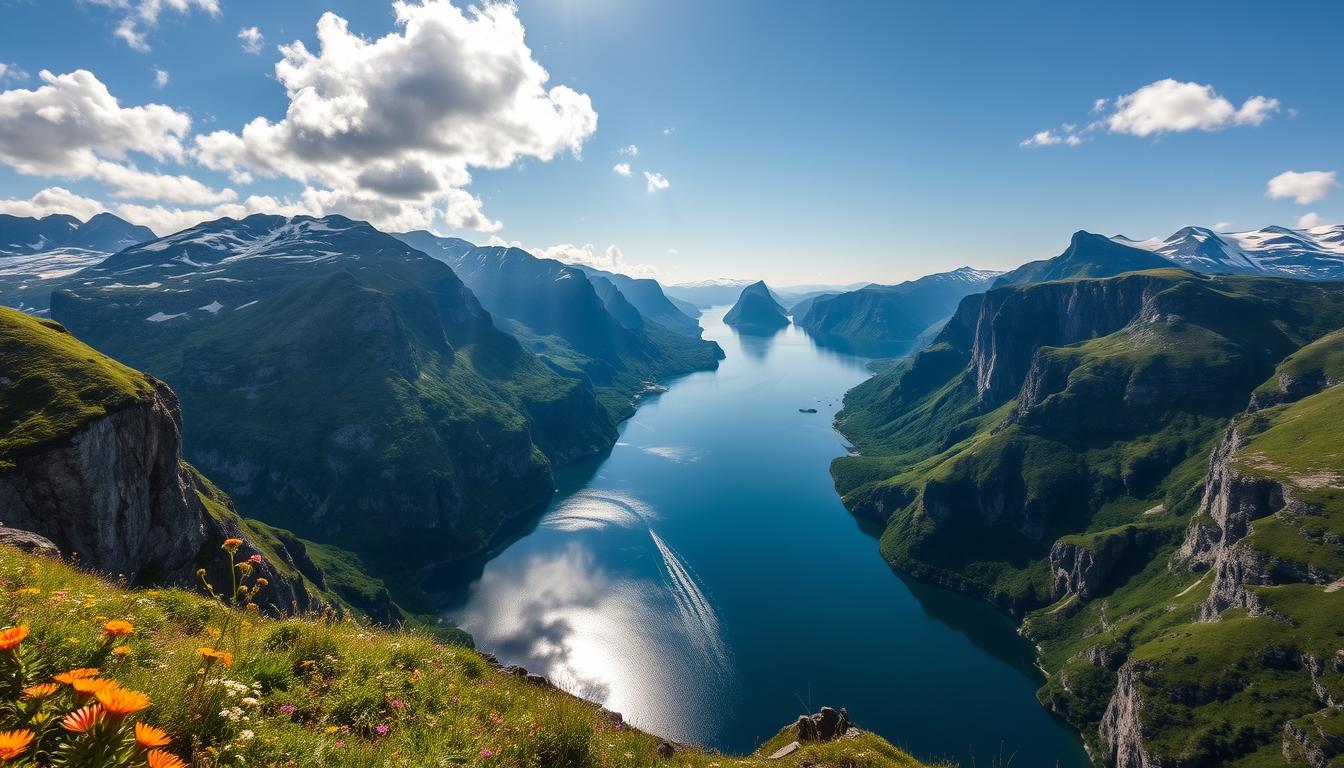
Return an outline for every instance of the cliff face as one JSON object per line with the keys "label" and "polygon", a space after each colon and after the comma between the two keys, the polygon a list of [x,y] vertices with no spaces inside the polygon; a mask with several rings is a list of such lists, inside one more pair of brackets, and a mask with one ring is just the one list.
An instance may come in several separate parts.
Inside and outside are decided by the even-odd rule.
{"label": "cliff face", "polygon": [[[228,583],[229,572],[219,545],[230,536],[248,537],[236,520],[220,519],[211,514],[191,470],[181,462],[181,415],[176,395],[161,382],[153,381],[153,395],[87,423],[69,436],[14,460],[13,467],[0,473],[0,509],[4,509],[4,526],[35,532],[53,542],[65,556],[99,572],[125,577],[131,583],[167,583],[193,588],[199,585],[196,569],[205,566],[213,583]],[[316,604],[305,585],[281,572],[266,554],[257,574],[271,582],[257,598],[270,611],[306,609]],[[250,541],[239,551],[242,558],[261,553]],[[281,553],[295,567],[288,550]]]}

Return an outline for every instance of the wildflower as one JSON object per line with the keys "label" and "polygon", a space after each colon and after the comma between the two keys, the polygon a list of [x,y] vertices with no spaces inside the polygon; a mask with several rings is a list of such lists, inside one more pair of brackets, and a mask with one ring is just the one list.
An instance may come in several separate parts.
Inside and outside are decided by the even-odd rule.
{"label": "wildflower", "polygon": [[252,739],[255,737],[255,733],[251,730],[245,729],[239,733],[239,739],[243,741],[247,741]]}
{"label": "wildflower", "polygon": [[488,758],[493,756],[493,751],[487,748],[481,750],[480,755],[483,758]]}
{"label": "wildflower", "polygon": [[102,711],[98,705],[94,704],[83,707],[72,712],[65,716],[60,723],[62,728],[73,733],[86,733],[100,722]]}
{"label": "wildflower", "polygon": [[298,709],[292,704],[285,703],[279,707],[279,712],[283,714],[289,715],[294,713]]}
{"label": "wildflower", "polygon": [[210,638],[214,639],[218,639],[222,635],[222,631],[218,628],[212,626],[205,629],[206,633]]}
{"label": "wildflower", "polygon": [[134,627],[130,622],[122,620],[113,620],[107,622],[104,626],[104,633],[106,637],[111,638],[120,637],[132,634],[134,631]]}
{"label": "wildflower", "polygon": [[258,554],[254,554],[249,557],[249,562],[255,565],[261,565],[263,561],[262,555]]}
{"label": "wildflower", "polygon": [[374,729],[377,734],[381,736],[389,733],[390,729],[387,725],[383,724],[379,724]]}
{"label": "wildflower", "polygon": [[23,697],[30,700],[42,700],[48,698],[58,692],[60,688],[59,684],[55,683],[44,683],[30,686],[23,690]]}
{"label": "wildflower", "polygon": [[96,678],[78,678],[71,681],[70,684],[76,694],[83,696],[95,695],[100,692],[118,686],[115,681]]}
{"label": "wildflower", "polygon": [[0,732],[0,763],[15,759],[25,751],[33,740],[34,735],[32,731],[27,729],[20,729]]}
{"label": "wildflower", "polygon": [[143,693],[119,687],[110,687],[96,693],[95,697],[104,710],[111,716],[123,717],[147,708],[151,703],[149,697]]}
{"label": "wildflower", "polygon": [[89,668],[77,668],[56,675],[52,678],[60,683],[71,684],[76,680],[96,677],[99,673],[97,669]]}
{"label": "wildflower", "polygon": [[403,701],[399,699],[392,699],[389,703],[392,708],[397,709],[404,709],[405,705]]}
{"label": "wildflower", "polygon": [[265,577],[261,577],[256,579],[256,585],[259,587],[266,587],[269,583],[268,579],[264,578]]}
{"label": "wildflower", "polygon": [[231,666],[233,659],[233,653],[222,651],[207,647],[201,647],[196,651],[200,656],[208,662],[217,661],[226,667]]}
{"label": "wildflower", "polygon": [[176,756],[161,749],[155,749],[148,752],[146,756],[148,768],[187,768],[187,764]]}
{"label": "wildflower", "polygon": [[147,724],[137,722],[134,727],[134,734],[137,745],[143,749],[147,749],[166,746],[171,740],[167,733],[163,730]]}
{"label": "wildflower", "polygon": [[0,652],[9,651],[17,647],[29,634],[29,630],[27,625],[20,625],[0,631]]}
{"label": "wildflower", "polygon": [[243,543],[243,539],[232,537],[226,539],[223,543],[221,548],[233,555]]}
{"label": "wildflower", "polygon": [[113,649],[112,653],[119,659],[124,659],[132,653],[132,649],[128,646],[119,646]]}

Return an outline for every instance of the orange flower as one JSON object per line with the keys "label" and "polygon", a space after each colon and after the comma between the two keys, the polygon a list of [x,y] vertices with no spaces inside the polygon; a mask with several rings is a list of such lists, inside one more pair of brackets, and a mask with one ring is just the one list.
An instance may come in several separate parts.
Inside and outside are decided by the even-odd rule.
{"label": "orange flower", "polygon": [[149,697],[143,693],[119,687],[109,687],[96,693],[95,697],[101,706],[110,716],[123,717],[147,708],[151,702]]}
{"label": "orange flower", "polygon": [[115,681],[96,678],[78,678],[69,683],[76,693],[80,695],[95,695],[100,692],[118,686]]}
{"label": "orange flower", "polygon": [[233,653],[222,651],[207,647],[200,647],[197,652],[200,656],[208,661],[217,661],[226,667],[231,665],[233,660]]}
{"label": "orange flower", "polygon": [[17,647],[29,634],[29,630],[27,625],[20,625],[0,631],[0,651],[8,651]]}
{"label": "orange flower", "polygon": [[64,673],[55,675],[53,679],[60,683],[71,684],[76,680],[98,677],[99,672],[97,669],[89,668],[77,668]]}
{"label": "orange flower", "polygon": [[117,658],[121,659],[127,657],[132,653],[132,649],[128,646],[122,646],[115,647],[112,652]]}
{"label": "orange flower", "polygon": [[19,756],[28,748],[34,736],[32,731],[24,729],[0,732],[0,762],[6,762]]}
{"label": "orange flower", "polygon": [[135,738],[138,745],[145,749],[167,746],[171,741],[167,733],[163,730],[147,724],[137,722],[134,727]]}
{"label": "orange flower", "polygon": [[234,537],[235,538],[229,538],[224,541],[221,548],[231,553],[235,552],[243,543],[243,539]]}
{"label": "orange flower", "polygon": [[61,727],[68,731],[75,733],[86,733],[100,722],[102,710],[96,705],[89,705],[71,712],[61,720]]}
{"label": "orange flower", "polygon": [[107,622],[104,626],[104,633],[107,637],[112,638],[119,637],[132,634],[134,631],[134,627],[130,622],[122,620],[113,620]]}
{"label": "orange flower", "polygon": [[23,690],[23,697],[32,700],[40,700],[48,698],[61,689],[58,683],[43,683],[30,686]]}
{"label": "orange flower", "polygon": [[187,764],[175,755],[159,749],[155,749],[147,752],[147,760],[148,768],[187,768]]}

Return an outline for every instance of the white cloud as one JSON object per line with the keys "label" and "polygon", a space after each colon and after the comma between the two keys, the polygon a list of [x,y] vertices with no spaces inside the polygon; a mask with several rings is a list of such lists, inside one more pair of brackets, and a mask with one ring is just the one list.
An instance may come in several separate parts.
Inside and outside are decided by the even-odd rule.
{"label": "white cloud", "polygon": [[162,89],[169,83],[170,75],[167,71],[159,68],[154,68],[155,84],[157,88]]}
{"label": "white cloud", "polygon": [[94,199],[78,195],[62,187],[50,187],[42,190],[27,200],[17,199],[8,199],[0,200],[0,213],[18,216],[41,218],[53,214],[68,214],[85,221],[96,214],[106,210],[102,203]]}
{"label": "white cloud", "polygon": [[1094,100],[1091,112],[1095,113],[1099,113],[1104,111],[1109,101],[1107,98],[1098,98]]}
{"label": "white cloud", "polygon": [[612,170],[617,174],[624,177],[628,177],[633,173],[630,164],[622,162],[614,165]]}
{"label": "white cloud", "polygon": [[27,79],[29,77],[28,73],[16,65],[0,62],[0,85],[10,81],[19,81]]}
{"label": "white cloud", "polygon": [[1298,229],[1308,229],[1323,226],[1333,226],[1336,222],[1326,219],[1313,212],[1309,212],[1298,218],[1296,225]]}
{"label": "white cloud", "polygon": [[1058,145],[1064,140],[1052,130],[1044,130],[1036,133],[1019,143],[1019,146],[1026,147],[1040,147]]}
{"label": "white cloud", "polygon": [[637,146],[633,144],[617,149],[617,154],[629,157],[635,157],[639,155],[639,150]]}
{"label": "white cloud", "polygon": [[230,189],[216,191],[190,176],[163,174],[143,171],[131,165],[100,161],[90,175],[108,186],[115,197],[193,204],[208,204],[232,201],[237,195]]}
{"label": "white cloud", "polygon": [[1113,112],[1103,120],[1108,131],[1143,137],[1171,132],[1181,132],[1194,130],[1213,131],[1236,125],[1260,125],[1279,109],[1279,100],[1257,95],[1246,100],[1240,108],[1216,92],[1212,86],[1167,78],[1146,85],[1133,92],[1115,99]]}
{"label": "white cloud", "polygon": [[604,250],[599,252],[591,243],[580,246],[569,244],[561,244],[546,248],[538,249],[532,252],[538,257],[554,259],[569,264],[583,264],[607,271],[620,273],[636,277],[651,277],[657,272],[652,266],[628,263],[621,249],[614,245],[610,245]]}
{"label": "white cloud", "polygon": [[668,189],[671,183],[660,173],[645,171],[643,174],[647,183],[647,191],[654,192]]}
{"label": "white cloud", "polygon": [[1225,221],[1218,221],[1213,225],[1212,229],[1217,232],[1223,232],[1230,231],[1234,225],[1234,222]]}
{"label": "white cloud", "polygon": [[132,49],[143,52],[151,50],[145,39],[146,32],[158,26],[161,13],[165,10],[186,14],[196,10],[201,10],[213,16],[219,15],[220,9],[219,0],[84,0],[91,4],[117,9],[123,14],[114,34],[126,42]]}
{"label": "white cloud", "polygon": [[1083,141],[1078,135],[1071,134],[1066,136],[1064,140],[1068,146],[1079,146]]}
{"label": "white cloud", "polygon": [[1313,171],[1301,172],[1287,171],[1269,180],[1267,184],[1266,195],[1274,199],[1292,198],[1299,204],[1309,204],[1324,199],[1331,191],[1339,186],[1335,171]]}
{"label": "white cloud", "polygon": [[159,103],[124,108],[93,74],[84,70],[57,76],[45,70],[38,74],[44,85],[33,90],[17,89],[0,92],[0,160],[24,174],[75,177],[91,175],[101,158],[124,159],[128,153],[136,152],[161,160],[181,160],[185,158],[183,139],[190,127],[190,116]]}
{"label": "white cloud", "polygon": [[501,226],[481,213],[480,201],[461,189],[471,182],[471,168],[504,168],[527,156],[547,162],[565,151],[578,155],[584,142],[596,131],[597,117],[589,97],[562,85],[546,88],[549,76],[524,42],[524,29],[513,5],[491,4],[461,10],[446,0],[400,1],[393,4],[399,30],[373,41],[351,33],[344,18],[328,12],[317,22],[318,52],[310,52],[301,41],[282,46],[275,74],[290,99],[285,117],[275,122],[258,116],[237,133],[218,131],[197,138],[197,156],[208,168],[294,179],[338,199],[390,211],[386,217],[370,219],[375,225],[440,215],[451,225],[490,230]]}
{"label": "white cloud", "polygon": [[667,127],[662,130],[662,134],[665,136],[669,136],[673,135],[677,130],[673,127]]}
{"label": "white cloud", "polygon": [[257,55],[261,53],[264,41],[264,36],[256,26],[242,28],[238,33],[237,37],[241,42],[242,50],[247,53]]}

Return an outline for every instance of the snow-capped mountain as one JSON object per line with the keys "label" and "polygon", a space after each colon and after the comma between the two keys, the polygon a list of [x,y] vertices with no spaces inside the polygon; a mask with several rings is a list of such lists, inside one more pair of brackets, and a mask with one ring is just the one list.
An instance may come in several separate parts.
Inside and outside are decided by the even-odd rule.
{"label": "snow-capped mountain", "polygon": [[110,213],[101,213],[84,222],[72,216],[55,214],[40,219],[0,214],[0,304],[40,314],[47,310],[51,290],[60,280],[101,261],[113,252],[155,237],[154,233],[145,227],[133,225]]}
{"label": "snow-capped mountain", "polygon": [[1273,226],[1251,231],[1220,233],[1201,227],[1186,227],[1166,238],[1137,241],[1121,236],[1113,238],[1116,242],[1150,251],[1195,271],[1218,274],[1265,274],[1312,280],[1344,279],[1344,224],[1306,229],[1295,229]]}

